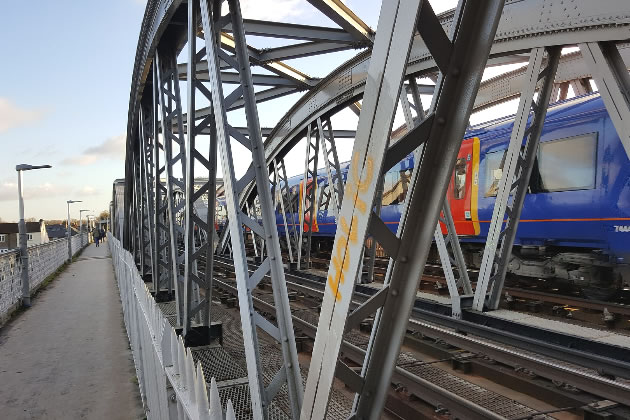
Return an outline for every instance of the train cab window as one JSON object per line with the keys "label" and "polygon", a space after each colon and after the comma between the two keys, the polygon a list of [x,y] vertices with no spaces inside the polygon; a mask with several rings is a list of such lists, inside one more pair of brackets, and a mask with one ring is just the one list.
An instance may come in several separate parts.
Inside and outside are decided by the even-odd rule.
{"label": "train cab window", "polygon": [[540,192],[551,192],[571,190],[590,189],[595,188],[597,139],[596,133],[588,134],[540,143],[538,157],[538,167],[541,183]]}
{"label": "train cab window", "polygon": [[485,195],[487,197],[496,196],[498,189],[500,180],[502,175],[501,162],[505,151],[503,150],[493,152],[485,154],[486,180],[486,185],[487,187]]}
{"label": "train cab window", "polygon": [[466,173],[467,165],[466,158],[462,157],[463,158],[458,158],[455,165],[454,174],[453,191],[455,199],[461,199],[465,198],[466,186]]}

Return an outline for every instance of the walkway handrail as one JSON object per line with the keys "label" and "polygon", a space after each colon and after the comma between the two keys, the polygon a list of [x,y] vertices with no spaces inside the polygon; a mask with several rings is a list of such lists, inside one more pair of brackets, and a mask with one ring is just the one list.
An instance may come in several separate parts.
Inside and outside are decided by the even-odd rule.
{"label": "walkway handrail", "polygon": [[147,288],[138,271],[132,255],[122,247],[121,242],[108,232],[107,237],[123,307],[124,321],[132,351],[144,408],[149,419],[177,419],[212,420],[235,419],[232,402],[228,400],[226,407],[225,418],[215,378],[211,378],[209,394],[201,363],[195,364],[190,350],[184,347],[183,341],[166,319]]}
{"label": "walkway handrail", "polygon": [[[67,237],[42,244],[31,246],[27,248],[29,260],[29,280],[31,292],[37,290],[45,279],[56,271],[68,258]],[[13,311],[19,307],[22,296],[22,287],[20,253],[18,249],[0,255],[0,325],[6,320]],[[74,235],[72,241],[73,256],[81,250],[81,235]],[[83,233],[83,243],[87,244],[87,233]]]}

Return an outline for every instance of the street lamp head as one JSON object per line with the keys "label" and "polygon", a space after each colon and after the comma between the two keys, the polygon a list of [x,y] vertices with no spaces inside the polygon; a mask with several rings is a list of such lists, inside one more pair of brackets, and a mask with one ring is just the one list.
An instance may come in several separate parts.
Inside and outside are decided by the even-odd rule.
{"label": "street lamp head", "polygon": [[16,171],[23,171],[39,169],[52,168],[52,166],[50,165],[35,165],[23,164],[20,164],[16,165]]}
{"label": "street lamp head", "polygon": [[68,200],[67,202],[68,204],[82,202],[81,200]]}
{"label": "street lamp head", "polygon": [[92,211],[89,209],[82,209],[78,211],[81,211],[79,212]]}

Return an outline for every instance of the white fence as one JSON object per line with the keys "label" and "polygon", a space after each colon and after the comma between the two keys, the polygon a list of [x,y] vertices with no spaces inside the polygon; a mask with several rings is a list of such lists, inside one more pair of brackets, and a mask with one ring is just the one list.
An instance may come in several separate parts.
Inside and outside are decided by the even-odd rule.
{"label": "white fence", "polygon": [[236,418],[231,401],[227,402],[226,412],[224,414],[215,380],[211,380],[209,396],[201,364],[195,365],[190,350],[184,347],[183,342],[163,315],[140,276],[131,254],[123,249],[119,241],[108,232],[108,239],[124,312],[124,321],[133,354],[139,385],[145,411],[149,419],[231,420]]}
{"label": "white fence", "polygon": [[[68,258],[67,239],[58,239],[44,244],[28,247],[29,263],[29,282],[31,292],[35,291],[47,277],[56,271]],[[12,311],[18,307],[22,296],[21,265],[19,250],[15,250],[4,254],[0,254],[0,324],[9,316]],[[81,246],[81,235],[75,235],[71,240],[73,255],[79,251]],[[83,244],[87,245],[87,234],[83,234]]]}

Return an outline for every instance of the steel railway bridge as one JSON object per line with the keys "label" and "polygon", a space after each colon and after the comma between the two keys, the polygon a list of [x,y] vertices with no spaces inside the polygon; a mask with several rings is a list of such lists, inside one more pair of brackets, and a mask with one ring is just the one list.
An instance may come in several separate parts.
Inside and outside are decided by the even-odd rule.
{"label": "steel railway bridge", "polygon": [[[352,418],[378,418],[383,409],[431,243],[437,244],[449,290],[451,326],[467,322],[467,316],[498,308],[510,255],[548,104],[566,97],[569,87],[577,94],[590,92],[594,81],[626,150],[630,154],[630,81],[625,60],[630,32],[630,4],[624,0],[597,2],[585,0],[460,1],[455,10],[436,16],[427,0],[396,0],[383,2],[375,32],[340,0],[307,0],[313,8],[331,21],[331,28],[244,18],[239,0],[148,0],[142,24],[133,71],[128,116],[125,179],[114,185],[113,228],[156,298],[163,295],[175,301],[175,322],[186,345],[193,346],[198,335],[210,334],[215,316],[211,308],[217,255],[229,253],[234,266],[253,418],[267,418],[280,388],[288,392],[290,418],[325,418],[335,375],[355,393]],[[519,102],[476,288],[471,286],[445,197],[457,154],[471,114],[517,98]],[[304,223],[295,223],[287,183],[285,156],[306,138],[305,178],[314,176],[323,158],[338,226],[307,379],[303,387],[281,246],[292,264],[308,266],[311,251],[310,218],[315,200],[305,182],[299,210]],[[419,163],[412,176],[398,233],[392,234],[380,218],[377,207],[384,173],[411,152]],[[351,298],[366,254],[374,256],[374,249],[363,246],[368,235],[384,249],[390,262],[382,289],[357,306]],[[339,358],[344,334],[372,315],[375,319],[361,369],[351,368]],[[357,54],[320,79],[299,68],[300,59],[343,51],[356,50]],[[297,93],[302,95],[274,127],[260,127],[258,108],[262,103]],[[262,377],[261,331],[277,342],[284,362],[270,382]],[[272,280],[274,323],[255,308],[253,292],[265,277]],[[228,222],[220,237],[214,230],[217,165],[221,167]],[[340,138],[354,138],[349,180],[342,183],[336,146]],[[333,117],[349,109],[358,116],[357,130],[335,129]],[[524,63],[520,69],[481,82],[487,67]],[[403,135],[390,141],[396,110],[404,115]],[[249,270],[246,247],[251,235],[259,264],[255,270]],[[282,209],[287,235],[279,238],[274,209]],[[235,161],[250,163],[240,179],[235,174]],[[181,407],[172,416],[204,417]],[[436,230],[441,212],[449,234]],[[422,97],[431,97],[430,106],[423,108]],[[560,53],[567,47],[576,47],[569,55]]]}

